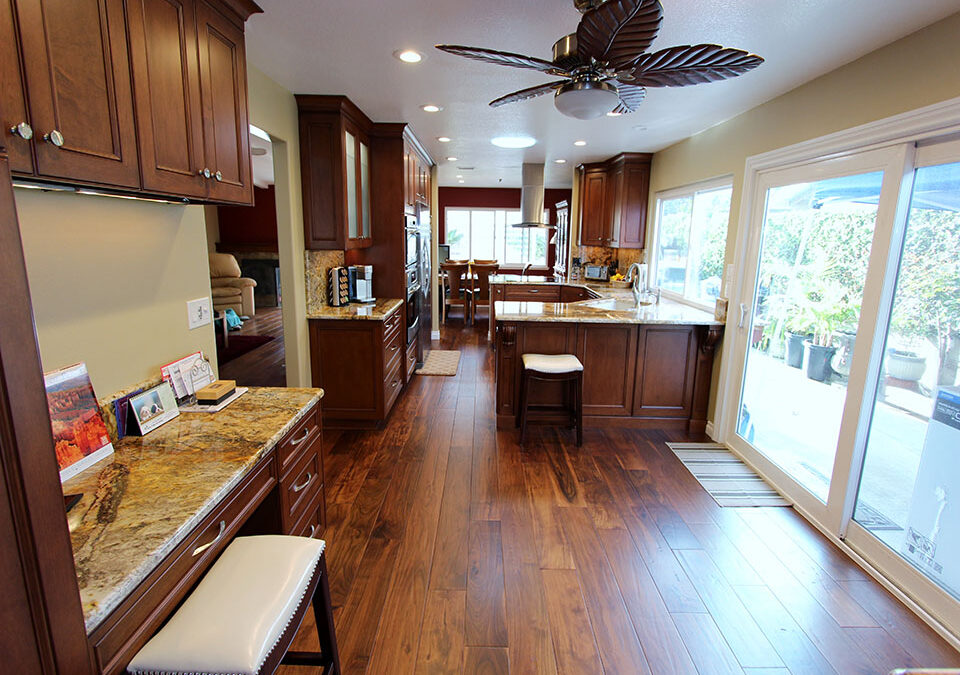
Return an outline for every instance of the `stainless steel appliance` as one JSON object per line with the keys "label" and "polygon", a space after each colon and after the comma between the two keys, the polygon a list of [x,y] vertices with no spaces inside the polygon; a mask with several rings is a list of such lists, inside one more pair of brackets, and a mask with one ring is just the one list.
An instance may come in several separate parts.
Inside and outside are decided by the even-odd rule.
{"label": "stainless steel appliance", "polygon": [[405,238],[405,268],[419,264],[420,248],[420,233],[416,217],[411,215],[406,215]]}
{"label": "stainless steel appliance", "polygon": [[420,314],[420,336],[418,348],[418,363],[422,364],[425,357],[425,352],[430,348],[432,336],[432,311],[433,289],[436,282],[433,271],[432,258],[432,235],[430,210],[421,206],[418,215],[418,223],[420,234],[419,240],[420,248],[419,264],[421,284],[421,298],[419,310]]}
{"label": "stainless steel appliance", "polygon": [[417,338],[420,328],[422,300],[422,285],[419,266],[415,264],[406,269],[406,307],[407,345],[413,343]]}
{"label": "stainless steel appliance", "polygon": [[376,300],[373,294],[373,266],[369,265],[361,265],[348,267],[349,295],[350,302],[361,303],[372,303]]}
{"label": "stainless steel appliance", "polygon": [[596,265],[588,264],[583,266],[584,276],[585,280],[602,281],[607,281],[609,277],[609,267],[602,265]]}

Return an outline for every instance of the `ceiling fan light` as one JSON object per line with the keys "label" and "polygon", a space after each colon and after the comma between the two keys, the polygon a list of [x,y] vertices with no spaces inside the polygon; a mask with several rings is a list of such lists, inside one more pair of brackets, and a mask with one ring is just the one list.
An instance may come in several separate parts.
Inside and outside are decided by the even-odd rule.
{"label": "ceiling fan light", "polygon": [[616,87],[605,82],[589,80],[571,82],[560,88],[555,96],[555,106],[560,113],[581,120],[589,120],[598,118],[615,109],[619,103],[619,97]]}

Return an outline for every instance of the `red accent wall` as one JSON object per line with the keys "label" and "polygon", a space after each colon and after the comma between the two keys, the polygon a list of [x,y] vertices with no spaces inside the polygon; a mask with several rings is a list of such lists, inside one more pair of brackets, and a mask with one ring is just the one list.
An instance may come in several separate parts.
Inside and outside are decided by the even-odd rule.
{"label": "red accent wall", "polygon": [[[444,244],[446,235],[445,220],[446,207],[519,209],[521,205],[521,188],[476,188],[440,187],[438,191],[439,203],[439,243]],[[545,205],[548,211],[551,225],[556,223],[555,203],[566,200],[569,204],[572,200],[572,191],[568,189],[545,189]],[[548,262],[551,269],[555,261],[555,246],[551,244],[548,250]]]}
{"label": "red accent wall", "polygon": [[221,245],[268,245],[274,250],[278,249],[275,190],[273,185],[265,189],[254,187],[254,207],[242,206],[221,206],[217,207]]}

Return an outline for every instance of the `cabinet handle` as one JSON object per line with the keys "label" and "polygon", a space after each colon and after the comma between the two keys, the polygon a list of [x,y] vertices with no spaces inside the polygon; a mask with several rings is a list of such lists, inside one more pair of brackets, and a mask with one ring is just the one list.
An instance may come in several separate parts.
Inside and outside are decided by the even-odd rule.
{"label": "cabinet handle", "polygon": [[218,170],[218,171],[215,172],[214,177],[215,178],[217,182],[222,182],[223,178],[222,172]]}
{"label": "cabinet handle", "polygon": [[208,543],[198,547],[194,550],[192,556],[196,556],[204,552],[218,542],[222,537],[225,531],[225,521],[221,520],[219,524],[219,531],[216,537]]}
{"label": "cabinet handle", "polygon": [[63,134],[58,130],[55,129],[50,132],[44,135],[43,140],[50,143],[57,148],[61,148],[63,145],[65,140]]}
{"label": "cabinet handle", "polygon": [[303,483],[299,485],[294,485],[292,488],[293,492],[298,493],[304,489],[312,482],[313,476],[312,472],[308,472]]}
{"label": "cabinet handle", "polygon": [[392,384],[392,388],[396,388],[399,384],[399,380],[395,380]]}
{"label": "cabinet handle", "polygon": [[14,135],[26,140],[30,140],[33,136],[33,128],[26,122],[20,122],[20,123],[10,128],[10,132]]}
{"label": "cabinet handle", "polygon": [[538,293],[540,292],[539,289],[528,289],[526,290],[530,293]]}
{"label": "cabinet handle", "polygon": [[314,535],[316,531],[316,526],[315,524],[311,524],[308,536],[309,538],[313,538]]}
{"label": "cabinet handle", "polygon": [[198,171],[198,175],[202,176],[203,178],[207,179],[211,178],[212,174],[209,168],[204,168]]}
{"label": "cabinet handle", "polygon": [[399,348],[395,345],[391,347],[391,351],[394,352],[398,350]]}
{"label": "cabinet handle", "polygon": [[292,440],[291,443],[292,446],[296,446],[300,444],[306,440],[312,431],[312,428],[304,428],[304,429],[301,435],[297,438]]}

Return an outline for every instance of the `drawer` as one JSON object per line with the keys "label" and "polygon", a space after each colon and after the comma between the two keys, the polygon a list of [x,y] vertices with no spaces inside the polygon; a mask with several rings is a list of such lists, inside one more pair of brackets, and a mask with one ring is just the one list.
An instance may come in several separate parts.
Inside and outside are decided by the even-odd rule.
{"label": "drawer", "polygon": [[548,286],[507,286],[504,293],[507,301],[558,302],[560,297],[560,288],[557,286]]}
{"label": "drawer", "polygon": [[323,470],[321,456],[321,443],[319,440],[310,445],[296,461],[292,468],[281,480],[280,485],[281,505],[284,530],[289,531],[302,516],[305,510],[323,485]]}
{"label": "drawer", "polygon": [[384,321],[384,341],[386,342],[390,340],[391,334],[395,331],[399,333],[402,315],[402,312],[398,309]]}
{"label": "drawer", "polygon": [[384,387],[384,416],[386,417],[390,409],[403,388],[403,377],[400,360],[398,359],[393,367],[385,376],[383,385]]}
{"label": "drawer", "polygon": [[406,377],[408,383],[410,381],[416,369],[417,361],[418,343],[416,340],[407,347],[406,354]]}
{"label": "drawer", "polygon": [[316,538],[322,538],[325,527],[325,500],[324,491],[322,487],[317,496],[311,504],[309,505],[301,519],[291,532],[292,535]]}
{"label": "drawer", "polygon": [[112,675],[124,672],[127,664],[157,630],[236,534],[238,530],[275,486],[274,459],[270,457],[253,470],[249,476],[189,534],[90,636],[100,671],[106,675]]}
{"label": "drawer", "polygon": [[385,338],[383,352],[384,373],[389,372],[394,366],[395,362],[399,362],[403,348],[403,343],[401,333],[397,330],[389,339]]}
{"label": "drawer", "polygon": [[277,446],[277,455],[280,465],[279,475],[283,476],[292,460],[315,440],[322,430],[321,424],[320,405],[318,404],[283,437]]}

